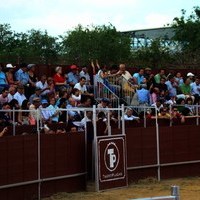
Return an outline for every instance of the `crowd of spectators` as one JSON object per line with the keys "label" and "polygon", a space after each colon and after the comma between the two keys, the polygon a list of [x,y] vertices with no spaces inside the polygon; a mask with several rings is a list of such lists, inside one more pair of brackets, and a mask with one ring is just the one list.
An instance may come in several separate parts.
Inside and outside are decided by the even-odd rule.
{"label": "crowd of spectators", "polygon": [[[92,75],[95,75],[100,82],[111,88],[113,92],[119,95],[119,91],[124,89],[125,85],[121,81],[117,84],[109,81],[110,76],[116,80],[122,77],[133,86],[130,90],[134,99],[131,106],[152,106],[156,108],[145,111],[146,118],[154,118],[156,111],[159,118],[179,118],[184,122],[184,116],[192,116],[197,115],[195,105],[200,103],[200,82],[199,77],[190,72],[183,78],[180,72],[173,74],[165,74],[165,70],[161,69],[158,74],[153,74],[150,68],[141,68],[135,73],[131,74],[126,69],[125,64],[114,65],[108,70],[106,66],[100,67],[97,61],[95,66],[92,61],[91,65],[93,74],[88,74],[88,68],[84,65],[81,70],[75,65],[70,66],[70,73],[65,73],[62,67],[55,67],[55,73],[48,77],[45,74],[40,77],[36,76],[36,65],[22,63],[18,69],[10,63],[5,66],[0,66],[0,106],[2,111],[0,113],[0,125],[5,127],[13,124],[18,125],[35,125],[38,119],[44,124],[61,123],[71,122],[71,124],[79,122],[76,126],[72,126],[72,128],[80,126],[84,128],[86,121],[92,121],[92,111],[87,111],[85,116],[83,112],[76,108],[85,108],[92,107],[94,103],[99,108],[106,108],[97,113],[97,121],[106,122],[108,114],[107,108],[112,108],[109,98],[102,98],[100,102],[96,102],[94,98],[94,87],[91,79]],[[125,113],[124,120],[139,120],[144,116],[142,112],[134,113],[130,106]],[[109,117],[115,122],[120,119],[115,112],[110,112]],[[14,109],[17,111],[14,118],[10,111]],[[103,93],[105,88],[101,88]],[[65,109],[71,109],[68,111]],[[35,112],[39,110],[41,112]]]}

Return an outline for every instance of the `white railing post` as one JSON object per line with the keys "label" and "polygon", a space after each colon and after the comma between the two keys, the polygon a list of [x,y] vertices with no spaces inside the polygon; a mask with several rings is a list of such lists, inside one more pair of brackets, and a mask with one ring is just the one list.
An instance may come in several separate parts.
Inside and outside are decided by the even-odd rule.
{"label": "white railing post", "polygon": [[161,180],[160,175],[160,154],[159,139],[159,128],[158,119],[157,106],[155,106],[155,110],[156,120],[156,139],[157,153],[157,164],[158,168],[157,171],[158,181],[160,181]]}

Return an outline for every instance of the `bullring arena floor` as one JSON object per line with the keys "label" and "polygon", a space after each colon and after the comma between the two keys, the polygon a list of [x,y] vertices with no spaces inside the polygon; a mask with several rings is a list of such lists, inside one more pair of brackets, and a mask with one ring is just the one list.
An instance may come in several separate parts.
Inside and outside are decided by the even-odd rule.
{"label": "bullring arena floor", "polygon": [[153,197],[158,196],[163,196],[170,195],[170,189],[172,185],[176,185],[180,186],[180,200],[200,200],[200,177],[191,177],[187,178],[167,180],[164,180],[160,182],[153,178],[149,178],[144,180],[142,180],[137,183],[132,184],[127,188],[117,189],[101,192],[93,192],[94,190],[94,184],[92,183],[88,184],[88,192],[70,193],[62,193],[54,195],[48,198],[44,198],[43,200],[99,200],[129,200],[135,198]]}

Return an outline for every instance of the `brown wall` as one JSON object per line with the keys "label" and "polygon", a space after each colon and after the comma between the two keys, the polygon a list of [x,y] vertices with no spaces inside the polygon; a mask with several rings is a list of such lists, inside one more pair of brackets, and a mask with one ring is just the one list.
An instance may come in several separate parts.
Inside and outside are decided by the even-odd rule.
{"label": "brown wall", "polygon": [[[200,135],[199,133],[200,127],[195,125],[190,125],[184,124],[170,127],[168,126],[159,126],[160,163],[162,164],[180,162],[191,161],[196,160],[200,160]],[[129,128],[126,128],[127,144],[127,158],[128,168],[140,166],[157,164],[156,132],[155,127],[147,127],[149,128],[137,127],[131,126],[129,121]],[[200,163],[196,164],[188,164],[172,166],[165,166],[161,167],[161,179],[166,178],[171,178],[193,176],[200,176]],[[142,178],[153,177],[157,177],[157,167],[152,167],[147,169],[133,169],[128,170],[128,176],[129,182],[135,181]],[[194,118],[193,121],[197,121]]]}
{"label": "brown wall", "polygon": [[[41,135],[41,179],[73,174],[79,173],[83,173],[86,171],[85,164],[85,133],[74,133],[73,134],[57,135]],[[21,136],[20,135],[13,137],[5,137],[0,140],[0,178],[0,186],[27,181],[37,180],[38,176],[38,153],[37,148],[38,144],[37,135],[31,135]],[[74,177],[60,180],[44,182],[41,185],[41,195],[42,197],[51,195],[58,192],[71,192],[85,190],[86,184],[85,175]],[[38,192],[38,183],[25,186],[15,187],[7,189],[0,189],[0,199],[5,200],[27,200],[36,199]]]}

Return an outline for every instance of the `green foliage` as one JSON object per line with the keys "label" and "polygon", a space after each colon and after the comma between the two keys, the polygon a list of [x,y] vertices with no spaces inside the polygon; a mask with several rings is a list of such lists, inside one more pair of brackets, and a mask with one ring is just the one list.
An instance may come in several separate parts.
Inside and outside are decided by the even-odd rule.
{"label": "green foliage", "polygon": [[182,63],[187,62],[194,64],[200,64],[200,15],[200,7],[194,7],[194,11],[188,16],[186,16],[186,11],[182,9],[182,13],[181,17],[175,17],[173,21],[172,26],[175,30],[175,35],[173,39],[179,43],[181,48],[181,55],[179,51],[178,53],[180,57],[181,56]]}
{"label": "green foliage", "polygon": [[63,52],[67,59],[72,63],[83,64],[87,64],[90,59],[99,59],[102,63],[107,64],[117,63],[124,60],[128,59],[130,55],[130,38],[126,37],[119,32],[118,33],[115,27],[111,25],[107,26],[103,25],[104,26],[94,26],[85,28],[79,25],[74,30],[69,32],[66,36],[62,37],[62,42]]}

